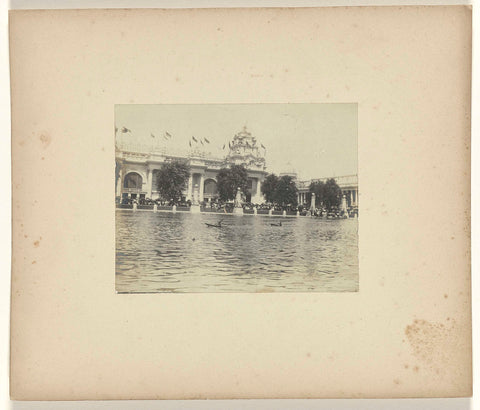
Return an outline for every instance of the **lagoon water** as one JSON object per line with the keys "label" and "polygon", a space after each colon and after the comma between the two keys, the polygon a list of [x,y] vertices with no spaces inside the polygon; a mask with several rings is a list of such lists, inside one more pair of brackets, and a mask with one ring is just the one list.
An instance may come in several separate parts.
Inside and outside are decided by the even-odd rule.
{"label": "lagoon water", "polygon": [[[358,219],[333,220],[305,217],[286,218],[244,215],[240,216],[204,213],[200,214],[142,211],[116,210],[116,291],[124,293],[176,292],[353,292],[358,290]],[[205,223],[214,224],[223,219],[221,228],[207,227]],[[271,226],[281,222],[283,226]]]}

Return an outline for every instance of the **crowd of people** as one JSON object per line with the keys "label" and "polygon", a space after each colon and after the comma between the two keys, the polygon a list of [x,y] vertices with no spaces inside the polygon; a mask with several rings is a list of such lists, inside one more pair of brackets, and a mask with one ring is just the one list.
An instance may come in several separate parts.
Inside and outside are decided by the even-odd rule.
{"label": "crowd of people", "polygon": [[[346,212],[336,207],[329,209],[322,207],[318,207],[313,210],[310,209],[308,205],[292,205],[282,206],[275,204],[268,203],[256,204],[249,202],[245,202],[242,206],[244,210],[251,211],[255,209],[258,211],[274,211],[281,212],[286,211],[287,213],[294,214],[298,213],[302,216],[308,216],[324,218],[333,218],[358,217],[358,208],[354,207],[348,207]],[[189,207],[193,204],[189,199],[177,202],[158,199],[154,200],[149,198],[117,198],[115,203],[123,205],[145,205],[170,206],[177,205],[177,207]],[[217,200],[204,201],[199,204],[202,208],[211,212],[225,212],[229,213],[233,211],[234,203]]]}

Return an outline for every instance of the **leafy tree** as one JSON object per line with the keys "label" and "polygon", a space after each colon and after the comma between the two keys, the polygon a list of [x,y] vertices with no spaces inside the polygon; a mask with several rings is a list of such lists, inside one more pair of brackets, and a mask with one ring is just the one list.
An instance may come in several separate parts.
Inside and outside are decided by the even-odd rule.
{"label": "leafy tree", "polygon": [[240,187],[241,191],[245,194],[248,188],[248,179],[247,172],[245,167],[241,165],[231,165],[230,168],[223,168],[218,172],[217,177],[217,188],[220,199],[224,201],[233,200],[236,196],[237,188]]}
{"label": "leafy tree", "polygon": [[274,202],[279,205],[283,207],[290,205],[297,206],[297,192],[298,190],[294,181],[291,176],[283,176],[279,178],[275,188],[274,198]]}
{"label": "leafy tree", "polygon": [[335,207],[340,206],[342,199],[342,193],[341,189],[333,178],[327,180],[324,186],[324,194],[322,200],[325,207],[329,210]]}
{"label": "leafy tree", "polygon": [[277,177],[274,173],[267,175],[261,186],[261,191],[265,198],[267,202],[273,203],[275,199],[275,192],[277,184],[279,180],[278,175]]}
{"label": "leafy tree", "polygon": [[178,160],[167,163],[164,163],[157,174],[157,188],[162,198],[168,201],[172,200],[175,204],[181,199],[182,191],[186,188],[190,174],[190,166],[186,163]]}

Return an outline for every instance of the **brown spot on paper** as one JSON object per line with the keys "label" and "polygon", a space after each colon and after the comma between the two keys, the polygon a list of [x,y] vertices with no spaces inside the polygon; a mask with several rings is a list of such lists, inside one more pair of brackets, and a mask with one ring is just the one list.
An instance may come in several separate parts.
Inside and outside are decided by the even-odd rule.
{"label": "brown spot on paper", "polygon": [[[460,356],[462,347],[458,346],[458,342],[457,335],[459,331],[454,320],[450,321],[448,325],[421,320],[415,320],[412,324],[406,327],[405,333],[413,351],[414,356],[423,363],[428,366],[430,370],[439,373],[443,372],[452,364],[458,361],[455,352]],[[418,372],[420,366],[414,366],[413,371]]]}
{"label": "brown spot on paper", "polygon": [[41,141],[43,148],[47,148],[50,144],[51,143],[51,139],[50,135],[46,133],[42,133],[39,137],[40,141]]}

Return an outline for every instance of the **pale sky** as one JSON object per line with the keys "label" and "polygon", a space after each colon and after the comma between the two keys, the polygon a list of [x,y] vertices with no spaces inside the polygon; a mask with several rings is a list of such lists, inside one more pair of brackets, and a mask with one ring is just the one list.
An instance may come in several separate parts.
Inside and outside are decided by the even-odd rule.
{"label": "pale sky", "polygon": [[[211,142],[199,147],[217,157],[223,157],[228,153],[228,141],[245,126],[257,140],[258,145],[263,144],[266,148],[266,157],[267,171],[278,174],[293,167],[297,171],[299,179],[306,179],[357,174],[357,104],[221,104],[177,105],[135,105],[115,105],[115,123],[118,128],[117,139],[121,141],[151,145],[153,141],[160,141],[160,145],[188,151],[191,137],[206,138]],[[173,137],[168,141],[163,138],[166,131]],[[121,133],[122,126],[128,128],[132,133]],[[226,142],[227,148],[222,152],[222,147]]]}

